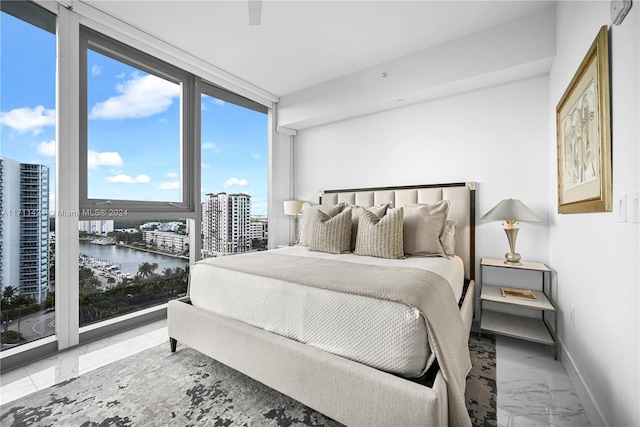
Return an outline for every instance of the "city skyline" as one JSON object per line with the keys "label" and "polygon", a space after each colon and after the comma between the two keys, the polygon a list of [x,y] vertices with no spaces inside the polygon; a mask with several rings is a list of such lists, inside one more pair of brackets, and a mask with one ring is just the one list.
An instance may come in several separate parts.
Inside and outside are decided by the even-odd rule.
{"label": "city skyline", "polygon": [[[90,198],[175,201],[179,199],[180,154],[179,150],[180,92],[178,85],[90,50],[88,57],[88,177]],[[2,140],[0,155],[21,162],[47,165],[51,170],[50,205],[55,211],[55,120],[55,77],[56,39],[54,35],[2,12],[1,16],[2,64],[0,87],[3,97],[0,117]],[[253,203],[252,210],[255,216],[267,216],[267,115],[203,94],[201,104],[201,202],[207,193],[227,192],[251,194]]]}

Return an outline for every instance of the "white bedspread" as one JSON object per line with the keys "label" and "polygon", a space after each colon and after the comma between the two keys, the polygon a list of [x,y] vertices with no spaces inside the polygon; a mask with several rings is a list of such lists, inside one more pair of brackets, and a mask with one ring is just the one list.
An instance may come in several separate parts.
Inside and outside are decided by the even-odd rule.
{"label": "white bedspread", "polygon": [[[424,319],[415,308],[402,303],[343,293],[306,286],[292,286],[289,282],[219,268],[202,262],[193,266],[191,273],[190,295],[193,305],[252,325],[379,369],[408,377],[416,377],[422,375],[435,358],[430,348]],[[429,270],[445,278],[452,288],[452,299],[458,300],[462,292],[463,282],[463,267],[461,258],[446,259],[418,257],[396,260],[360,256],[349,254],[337,255],[308,251],[306,247],[294,246],[271,251],[280,254],[337,260],[345,262],[396,267],[400,266]]]}
{"label": "white bedspread", "polygon": [[290,246],[272,250],[276,253],[327,259],[333,259],[341,261],[372,265],[415,268],[431,271],[443,277],[450,285],[457,301],[461,298],[464,285],[464,266],[463,261],[460,257],[456,256],[448,258],[438,257],[408,257],[404,259],[389,259],[356,255],[349,253],[336,255],[322,252],[309,251],[307,247],[301,246]]}

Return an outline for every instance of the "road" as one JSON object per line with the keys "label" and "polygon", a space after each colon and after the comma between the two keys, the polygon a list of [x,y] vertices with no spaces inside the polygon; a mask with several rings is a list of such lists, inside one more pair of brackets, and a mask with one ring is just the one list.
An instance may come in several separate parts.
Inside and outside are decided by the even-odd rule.
{"label": "road", "polygon": [[26,340],[30,341],[54,334],[55,332],[55,312],[53,311],[47,312],[41,311],[26,316],[22,316],[18,322],[18,319],[14,319],[8,329],[12,331],[19,331]]}

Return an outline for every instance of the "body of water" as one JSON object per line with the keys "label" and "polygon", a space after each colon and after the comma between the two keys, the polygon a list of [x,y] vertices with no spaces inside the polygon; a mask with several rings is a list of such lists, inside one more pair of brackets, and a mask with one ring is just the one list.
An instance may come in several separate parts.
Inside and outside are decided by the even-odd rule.
{"label": "body of water", "polygon": [[174,268],[179,267],[184,269],[189,262],[185,259],[122,247],[114,245],[105,245],[93,244],[87,241],[79,241],[79,252],[88,256],[110,261],[121,266],[122,273],[130,273],[134,275],[138,272],[139,265],[145,262],[159,264],[156,273],[161,274],[165,268]]}

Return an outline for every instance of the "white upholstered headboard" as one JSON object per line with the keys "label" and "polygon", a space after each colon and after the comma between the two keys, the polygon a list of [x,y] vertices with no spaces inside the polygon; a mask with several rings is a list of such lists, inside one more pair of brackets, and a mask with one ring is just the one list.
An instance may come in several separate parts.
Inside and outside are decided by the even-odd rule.
{"label": "white upholstered headboard", "polygon": [[474,279],[475,273],[475,182],[468,183],[454,183],[426,185],[336,190],[326,190],[320,193],[320,204],[330,205],[345,202],[360,206],[367,207],[390,202],[392,207],[397,207],[419,203],[433,204],[441,200],[450,200],[448,219],[456,221],[456,245],[455,249],[456,255],[460,256],[464,262],[466,279]]}

